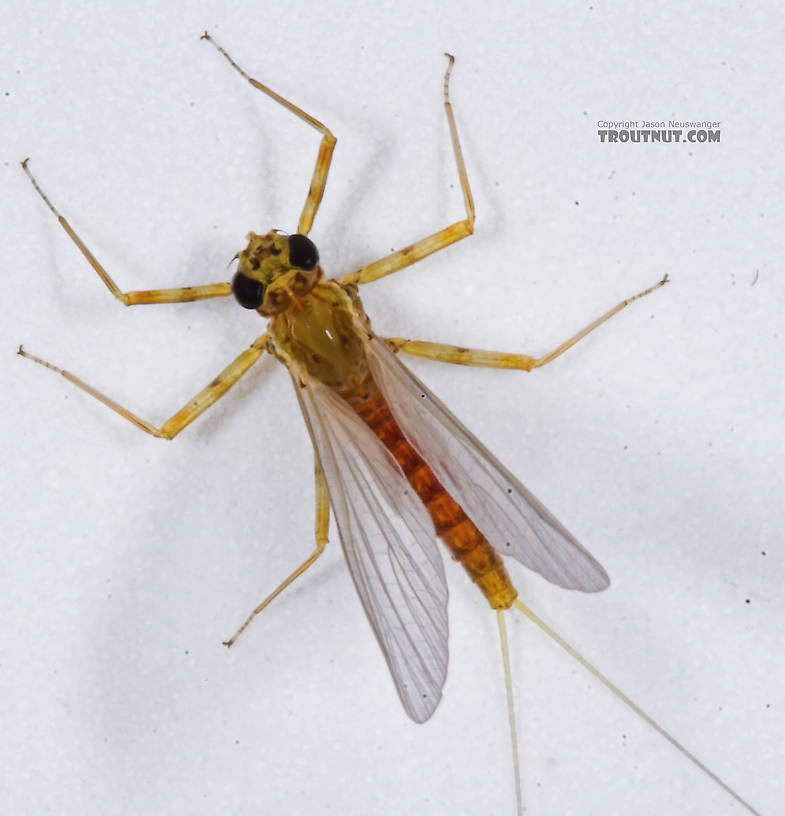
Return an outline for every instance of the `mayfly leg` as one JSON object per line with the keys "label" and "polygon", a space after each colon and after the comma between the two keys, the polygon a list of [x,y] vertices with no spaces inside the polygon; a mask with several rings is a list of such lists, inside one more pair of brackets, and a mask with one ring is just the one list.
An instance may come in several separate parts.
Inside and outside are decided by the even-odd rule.
{"label": "mayfly leg", "polygon": [[78,248],[112,294],[126,306],[145,304],[188,302],[216,297],[224,297],[232,294],[231,285],[226,282],[205,285],[151,290],[123,292],[80,238],[67,221],[58,211],[44,192],[28,167],[30,159],[26,158],[20,165],[32,183],[35,189],[68,235]]}
{"label": "mayfly leg", "polygon": [[[267,334],[257,338],[251,346],[239,355],[201,391],[159,427],[141,418],[91,386],[70,372],[28,353],[19,345],[18,354],[61,375],[70,382],[95,398],[140,429],[157,438],[172,439],[229,390],[262,355],[266,347]],[[28,167],[29,158],[22,161],[22,167],[40,196],[112,294],[125,305],[189,302],[214,297],[223,297],[232,294],[231,284],[221,283],[189,287],[123,292],[109,275],[46,195]]]}
{"label": "mayfly leg", "polygon": [[450,54],[445,54],[449,60],[443,83],[444,104],[467,217],[435,233],[386,256],[341,279],[342,283],[359,285],[373,281],[398,271],[472,234],[474,229],[475,213],[474,204],[451,103],[449,97],[449,82],[455,58]]}
{"label": "mayfly leg", "polygon": [[220,398],[245,374],[264,352],[267,341],[267,334],[258,337],[251,346],[239,355],[201,391],[190,400],[159,427],[139,417],[133,413],[71,373],[25,351],[20,344],[18,354],[59,374],[73,384],[99,401],[143,431],[155,437],[171,440]]}
{"label": "mayfly leg", "polygon": [[249,616],[231,638],[223,642],[227,647],[231,647],[256,616],[260,613],[282,592],[308,569],[323,553],[327,543],[330,514],[329,499],[323,472],[317,456],[315,463],[315,540],[316,546],[314,552],[253,610]]}
{"label": "mayfly leg", "polygon": [[309,232],[323,196],[333,153],[337,140],[327,127],[313,117],[249,75],[239,66],[223,47],[216,42],[207,31],[200,37],[208,41],[222,54],[235,70],[255,88],[261,91],[286,108],[321,133],[322,138],[307,197],[298,224],[298,232],[305,235]]}
{"label": "mayfly leg", "polygon": [[542,366],[554,360],[631,303],[651,293],[669,281],[667,273],[661,280],[652,286],[622,301],[547,354],[537,357],[521,354],[472,349],[452,345],[399,338],[386,338],[386,342],[396,351],[402,351],[409,354],[452,364],[528,371]]}

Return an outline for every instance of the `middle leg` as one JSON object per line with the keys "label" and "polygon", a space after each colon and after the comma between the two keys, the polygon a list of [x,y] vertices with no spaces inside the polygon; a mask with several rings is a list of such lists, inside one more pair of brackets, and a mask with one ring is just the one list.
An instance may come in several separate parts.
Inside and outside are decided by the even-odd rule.
{"label": "middle leg", "polygon": [[473,349],[425,341],[410,340],[402,338],[385,338],[394,351],[403,351],[409,354],[448,363],[471,366],[524,370],[529,371],[547,364],[562,354],[632,302],[649,294],[667,283],[669,279],[667,273],[658,283],[635,295],[624,300],[547,354],[537,357],[521,354]]}
{"label": "middle leg", "polygon": [[140,429],[154,437],[171,440],[220,398],[245,374],[264,352],[267,342],[266,332],[239,355],[197,395],[159,427],[141,418],[71,373],[27,352],[20,345],[17,354],[30,360],[61,375],[70,382],[96,399]]}

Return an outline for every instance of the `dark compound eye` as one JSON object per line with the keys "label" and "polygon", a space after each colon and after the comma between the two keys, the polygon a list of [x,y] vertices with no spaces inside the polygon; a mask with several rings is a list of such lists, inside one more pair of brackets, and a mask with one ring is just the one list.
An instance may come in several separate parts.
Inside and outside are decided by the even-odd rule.
{"label": "dark compound eye", "polygon": [[232,291],[235,297],[242,307],[249,309],[256,309],[261,305],[264,297],[264,285],[260,282],[247,277],[238,271],[234,276],[232,282]]}
{"label": "dark compound eye", "polygon": [[304,270],[309,271],[315,268],[319,261],[319,256],[317,248],[311,240],[302,234],[294,234],[289,237],[289,261],[290,265]]}

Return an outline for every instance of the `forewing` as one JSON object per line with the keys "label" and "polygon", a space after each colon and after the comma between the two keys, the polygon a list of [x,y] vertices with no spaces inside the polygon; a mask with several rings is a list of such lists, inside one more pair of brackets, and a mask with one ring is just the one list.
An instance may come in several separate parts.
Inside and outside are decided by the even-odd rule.
{"label": "forewing", "polygon": [[429,465],[440,481],[498,552],[513,557],[551,582],[566,588],[591,592],[605,589],[611,583],[604,569],[559,522],[400,361],[383,340],[373,336],[368,342],[367,354],[373,375],[404,434]]}
{"label": "forewing", "polygon": [[448,648],[447,587],[433,523],[389,451],[344,400],[322,383],[310,379],[304,386],[293,376],[296,390],[324,475],[348,566],[364,608],[383,651],[406,712],[418,723],[429,718],[438,704],[447,672]]}

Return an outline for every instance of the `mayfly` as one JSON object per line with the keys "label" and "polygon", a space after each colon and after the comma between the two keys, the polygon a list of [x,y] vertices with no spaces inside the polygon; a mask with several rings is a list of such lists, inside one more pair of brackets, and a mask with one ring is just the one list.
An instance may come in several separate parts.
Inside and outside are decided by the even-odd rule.
{"label": "mayfly", "polygon": [[441,698],[448,662],[447,587],[437,539],[443,542],[496,612],[504,661],[518,812],[523,811],[504,611],[516,606],[699,768],[752,813],[757,812],[521,602],[501,558],[508,555],[563,588],[596,593],[610,585],[606,571],[568,531],[398,359],[401,352],[455,364],[531,371],[552,361],[623,308],[667,283],[667,275],[649,288],[621,302],[541,358],[375,335],[359,298],[358,287],[398,271],[472,234],[475,210],[449,94],[449,82],[454,60],[449,53],[443,88],[445,111],[467,217],[339,279],[326,279],[315,244],[307,237],[323,196],[336,138],[323,124],[246,73],[208,33],[203,34],[243,78],[322,134],[308,194],[295,232],[248,233],[246,247],[236,254],[237,268],[231,282],[144,291],[122,291],[45,194],[24,160],[22,166],[33,186],[111,293],[125,305],[176,303],[233,295],[240,305],[268,320],[266,331],[160,427],[137,416],[74,375],[20,349],[18,353],[58,373],[151,436],[172,440],[232,387],[267,352],[283,362],[290,374],[315,451],[316,545],[313,553],[254,610],[226,644],[231,646],[255,616],[316,561],[325,549],[332,507],[348,568],[405,710],[419,724],[432,716]]}

